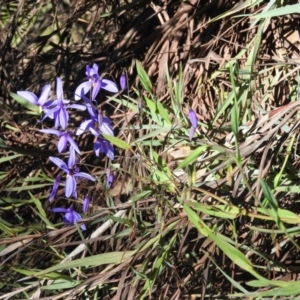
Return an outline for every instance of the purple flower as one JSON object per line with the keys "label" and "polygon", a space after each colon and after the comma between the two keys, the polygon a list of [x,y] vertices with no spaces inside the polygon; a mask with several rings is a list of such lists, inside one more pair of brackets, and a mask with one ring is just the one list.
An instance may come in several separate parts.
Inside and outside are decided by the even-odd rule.
{"label": "purple flower", "polygon": [[[112,126],[111,127],[111,122],[109,118],[103,116],[101,112],[96,113],[98,112],[94,109],[93,111],[91,108],[87,110],[90,112],[91,118],[81,123],[76,132],[76,135],[80,135],[86,131],[88,130],[92,131],[90,132],[96,136],[100,135],[99,134],[98,131],[104,134],[114,136],[114,132]],[[99,130],[95,129],[98,128]]]}
{"label": "purple flower", "polygon": [[120,78],[120,82],[121,90],[123,91],[126,87],[126,78],[125,74],[121,74]]}
{"label": "purple flower", "polygon": [[[67,209],[65,208],[55,208],[51,209],[52,212],[57,213],[64,213],[63,222],[67,225],[73,225],[82,219],[82,218],[74,209],[72,205]],[[81,224],[80,226],[82,230],[86,230],[86,228],[85,224]]]}
{"label": "purple flower", "polygon": [[114,149],[112,145],[107,141],[103,139],[100,137],[99,136],[97,140],[94,144],[94,150],[97,157],[98,155],[99,157],[100,153],[104,153],[109,159],[113,160],[114,158]]}
{"label": "purple flower", "polygon": [[61,178],[62,177],[58,175],[56,178],[54,183],[53,186],[52,190],[50,194],[49,199],[50,202],[54,200],[57,194],[58,189],[60,182]]}
{"label": "purple flower", "polygon": [[69,157],[68,165],[60,159],[55,157],[50,156],[49,159],[51,161],[58,167],[62,170],[67,174],[65,185],[65,196],[68,197],[72,196],[75,197],[77,196],[76,189],[76,178],[85,178],[91,180],[91,181],[95,181],[94,177],[88,174],[83,172],[79,172],[79,168],[75,166],[75,158],[71,159]]}
{"label": "purple flower", "polygon": [[83,212],[86,214],[88,210],[89,206],[90,200],[88,196],[87,195],[84,199],[83,204]]}
{"label": "purple flower", "polygon": [[33,93],[29,91],[17,91],[17,94],[22,97],[30,103],[35,105],[39,106],[41,111],[45,111],[52,103],[52,101],[48,101],[48,97],[50,92],[51,87],[50,84],[43,86],[41,94],[39,98]]}
{"label": "purple flower", "polygon": [[67,127],[69,116],[67,112],[65,104],[69,103],[69,100],[64,100],[63,97],[63,93],[62,82],[60,78],[57,78],[56,93],[57,99],[53,101],[51,106],[55,107],[50,109],[49,110],[44,117],[43,120],[47,117],[49,117],[53,116],[55,121],[55,128],[59,128],[59,124],[64,130]]}
{"label": "purple flower", "polygon": [[92,67],[92,69],[88,64],[86,67],[86,73],[88,80],[80,84],[76,89],[74,98],[76,101],[81,99],[81,94],[83,93],[84,95],[88,93],[91,89],[92,87],[92,92],[91,99],[94,100],[99,92],[101,88],[113,93],[117,93],[118,89],[115,83],[107,79],[100,79],[100,77],[98,73],[98,65],[94,63]]}
{"label": "purple flower", "polygon": [[[82,94],[82,98],[84,101],[86,105],[86,107],[90,115],[90,119],[87,120],[81,123],[79,127],[76,132],[76,135],[80,135],[89,129],[94,135],[98,136],[99,135],[98,131],[99,131],[105,134],[114,136],[114,132],[109,118],[103,116],[102,113],[97,111],[89,99]],[[95,131],[97,132],[95,135]]]}
{"label": "purple flower", "polygon": [[188,116],[191,123],[190,133],[189,135],[190,141],[192,140],[194,133],[198,125],[197,115],[196,114],[193,109],[189,109],[189,111]]}
{"label": "purple flower", "polygon": [[78,146],[75,141],[71,137],[73,133],[69,131],[66,132],[60,131],[56,129],[43,129],[38,131],[50,134],[54,134],[60,137],[57,146],[59,153],[63,152],[66,148],[67,146],[68,141],[69,143],[78,154],[80,154],[80,151]]}
{"label": "purple flower", "polygon": [[114,176],[110,169],[108,168],[106,172],[107,172],[107,187],[109,190],[112,186],[114,181]]}
{"label": "purple flower", "polygon": [[67,108],[72,108],[80,110],[84,110],[87,108],[83,105],[76,104],[66,105],[71,101],[63,99],[63,91],[62,82],[60,78],[57,78],[56,91],[56,95],[57,99],[51,101],[51,105],[48,105],[46,111],[45,109],[46,114],[42,120],[43,120],[47,117],[54,119],[55,123],[55,127],[56,129],[60,126],[64,129],[66,128],[68,123],[69,117],[67,110]]}

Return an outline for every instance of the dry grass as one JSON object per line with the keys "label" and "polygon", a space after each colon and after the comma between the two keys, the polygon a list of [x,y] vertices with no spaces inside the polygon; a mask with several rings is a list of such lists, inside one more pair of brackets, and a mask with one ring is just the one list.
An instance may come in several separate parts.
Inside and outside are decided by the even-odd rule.
{"label": "dry grass", "polygon": [[[248,0],[243,7],[234,1],[136,1],[132,2],[100,1],[54,1],[9,1],[1,7],[0,89],[1,119],[0,148],[0,227],[2,232],[0,242],[1,272],[0,299],[261,299],[265,297],[291,298],[299,296],[296,280],[299,272],[299,160],[298,152],[299,68],[299,22],[298,13],[263,19],[253,17],[268,7],[271,12],[277,5],[268,0],[253,6]],[[89,217],[85,219],[88,229],[84,234],[75,227],[55,226],[62,218],[50,212],[47,198],[57,170],[46,158],[56,152],[55,141],[37,131],[40,127],[37,116],[30,115],[8,93],[26,89],[38,93],[45,83],[54,82],[57,75],[63,78],[65,90],[69,97],[83,77],[85,64],[98,63],[104,76],[116,80],[123,70],[128,74],[129,87],[128,94],[111,97],[104,93],[99,98],[99,106],[113,121],[117,137],[131,146],[126,149],[116,148],[117,154],[112,166],[117,179],[110,191],[105,188],[105,170],[109,163],[105,157],[96,158],[92,155],[91,142],[86,135],[78,140],[83,153],[81,158],[86,170],[98,178],[96,186],[84,181],[78,187],[78,199],[65,199],[62,186],[58,193],[57,206],[73,203],[78,209],[86,193],[92,198]],[[201,125],[193,141],[189,143],[187,111],[191,107],[196,111]],[[148,79],[137,73],[136,60],[140,61],[150,79],[152,89],[145,88]],[[85,116],[80,113],[71,117],[74,124]],[[284,5],[293,5],[298,1],[285,1]],[[144,108],[139,113],[137,106],[141,102]]]}

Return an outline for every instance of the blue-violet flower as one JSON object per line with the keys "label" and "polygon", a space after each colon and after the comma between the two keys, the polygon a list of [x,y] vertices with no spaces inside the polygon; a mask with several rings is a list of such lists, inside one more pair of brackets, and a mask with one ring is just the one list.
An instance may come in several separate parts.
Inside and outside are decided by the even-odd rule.
{"label": "blue-violet flower", "polygon": [[56,97],[58,98],[51,102],[51,109],[49,109],[43,119],[43,120],[47,117],[54,118],[55,124],[55,128],[57,129],[60,125],[62,129],[66,129],[67,125],[68,125],[69,117],[67,110],[67,108],[72,108],[81,110],[85,110],[87,108],[83,105],[76,104],[66,105],[71,101],[63,99],[63,89],[62,82],[60,78],[57,78],[56,91]]}
{"label": "blue-violet flower", "polygon": [[100,153],[104,153],[109,159],[113,160],[114,158],[114,149],[112,145],[107,141],[103,139],[100,137],[99,136],[94,144],[94,150],[97,157],[98,155],[99,157]]}
{"label": "blue-violet flower", "polygon": [[111,124],[111,120],[107,117],[103,116],[101,112],[97,112],[93,107],[89,107],[88,109],[91,118],[81,123],[76,132],[76,135],[80,135],[85,132],[85,131],[90,130],[92,134],[98,136],[98,131],[104,134],[114,136],[114,132],[113,128]]}
{"label": "blue-violet flower", "polygon": [[80,151],[78,146],[75,141],[71,137],[73,133],[70,131],[65,132],[57,130],[58,129],[41,129],[40,132],[51,134],[54,134],[60,137],[58,143],[57,147],[59,153],[63,152],[66,148],[68,143],[72,146],[77,153],[80,154]]}
{"label": "blue-violet flower", "polygon": [[83,204],[83,210],[84,214],[86,214],[88,210],[89,206],[90,200],[88,196],[87,195],[84,199]]}
{"label": "blue-violet flower", "polygon": [[122,92],[126,87],[126,78],[125,74],[121,74],[120,79],[120,85]]}
{"label": "blue-violet flower", "polygon": [[[69,209],[58,207],[60,208],[55,208],[51,209],[52,212],[57,213],[64,213],[63,222],[67,225],[73,225],[82,219],[82,218],[74,209],[72,205],[68,208]],[[82,230],[86,230],[86,226],[85,224],[81,224],[80,226]]]}
{"label": "blue-violet flower", "polygon": [[86,74],[88,79],[89,80],[82,83],[76,88],[75,93],[74,99],[76,100],[80,100],[81,98],[81,93],[83,89],[84,94],[87,94],[91,89],[92,87],[92,92],[91,99],[94,100],[98,94],[101,88],[113,93],[117,93],[118,89],[115,83],[110,80],[106,79],[100,79],[100,77],[98,73],[98,65],[94,63],[92,67],[92,69],[88,64],[86,67]]}
{"label": "blue-violet flower", "polygon": [[79,172],[79,168],[75,166],[75,159],[69,159],[68,164],[68,165],[60,159],[55,157],[50,156],[49,159],[51,161],[58,167],[62,170],[67,174],[65,185],[65,196],[68,197],[72,196],[75,197],[77,196],[76,189],[76,178],[84,178],[88,179],[92,181],[96,181],[94,177],[88,174],[83,172]]}
{"label": "blue-violet flower", "polygon": [[114,181],[114,176],[110,169],[109,168],[106,170],[107,174],[107,187],[109,190],[112,186]]}
{"label": "blue-violet flower", "polygon": [[48,107],[51,106],[53,101],[48,101],[48,99],[51,88],[50,84],[43,86],[41,94],[39,98],[33,93],[29,91],[17,91],[17,94],[22,97],[30,103],[36,105],[40,107],[40,111],[48,112],[47,111]]}
{"label": "blue-violet flower", "polygon": [[194,133],[198,125],[197,115],[196,114],[193,109],[189,109],[189,114],[188,112],[189,119],[191,123],[191,125],[189,137],[190,141],[192,140]]}

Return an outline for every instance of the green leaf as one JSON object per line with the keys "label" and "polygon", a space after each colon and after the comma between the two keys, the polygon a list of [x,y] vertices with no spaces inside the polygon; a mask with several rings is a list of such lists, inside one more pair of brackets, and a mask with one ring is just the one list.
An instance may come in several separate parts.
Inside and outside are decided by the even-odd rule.
{"label": "green leaf", "polygon": [[104,138],[110,142],[114,145],[122,149],[125,149],[126,150],[131,148],[131,146],[126,142],[116,137],[110,135],[102,134]]}
{"label": "green leaf", "polygon": [[[209,233],[209,236],[211,239],[224,253],[227,256],[237,265],[244,270],[248,272],[258,279],[259,280],[266,286],[271,282],[270,280],[266,279],[257,272],[253,267],[253,266],[246,256],[239,250],[224,240],[224,238],[221,234],[217,233],[216,234],[212,233]],[[275,286],[280,286],[282,287],[287,285],[287,283],[286,282],[278,281],[272,281]]]}
{"label": "green leaf", "polygon": [[[259,299],[257,298],[256,297],[274,297],[271,299],[281,299],[277,297],[284,296],[299,296],[299,282],[297,281],[291,281],[287,282],[286,286],[280,288],[274,289],[268,291],[256,292],[255,294],[255,299]],[[254,287],[265,287],[266,285],[262,282],[258,280],[253,280],[249,282],[247,282],[247,285]],[[271,283],[275,282],[276,283],[278,281],[272,280],[271,279],[269,285],[276,285]],[[288,298],[283,298],[286,299],[300,299],[298,298],[290,297]],[[258,298],[261,299],[268,299],[266,298]]]}
{"label": "green leaf", "polygon": [[190,221],[201,234],[206,237],[210,235],[210,230],[206,223],[202,221],[202,219],[198,216],[196,212],[189,207],[188,206],[188,205],[184,203],[183,206],[184,209]]}
{"label": "green leaf", "polygon": [[28,109],[35,113],[37,115],[41,114],[40,113],[40,109],[39,106],[32,104],[22,97],[17,94],[10,92],[9,95],[15,100],[19,103],[24,106]]}
{"label": "green leaf", "polygon": [[283,229],[284,229],[284,227],[282,223],[278,214],[278,202],[276,198],[274,196],[271,190],[267,184],[262,180],[260,180],[260,182],[264,195],[266,198],[271,208],[272,209],[268,210],[269,214],[277,224],[278,228]]}
{"label": "green leaf", "polygon": [[[281,222],[287,223],[290,224],[296,224],[300,223],[300,217],[299,217],[294,213],[290,211],[284,209],[280,209],[280,208],[276,211],[276,215],[274,216],[275,213],[274,213],[273,209],[269,209],[261,207],[256,207],[257,212],[267,215],[271,216],[274,219],[279,218]],[[285,228],[282,226],[281,230],[284,230],[285,233]]]}
{"label": "green leaf", "polygon": [[136,65],[137,71],[139,78],[139,79],[143,87],[146,91],[151,92],[152,90],[152,85],[150,80],[147,74],[143,68],[140,61],[136,60]]}
{"label": "green leaf", "polygon": [[74,260],[59,264],[56,265],[47,269],[35,273],[34,276],[39,277],[43,276],[46,274],[59,270],[67,270],[73,268],[83,267],[87,268],[90,267],[94,267],[102,265],[113,264],[118,264],[133,256],[137,251],[138,250],[134,251],[130,251],[122,252],[124,251],[104,253],[101,254]]}
{"label": "green leaf", "polygon": [[144,190],[138,194],[132,196],[129,200],[129,201],[136,202],[142,199],[144,199],[150,196],[154,191],[152,189],[148,190],[144,189],[146,190]]}
{"label": "green leaf", "polygon": [[147,134],[143,135],[131,143],[135,143],[133,144],[137,145],[141,144],[144,141],[149,139],[149,140],[153,141],[150,139],[153,137],[159,138],[161,135],[161,139],[163,139],[171,129],[171,127],[170,126],[166,127],[160,127],[160,129],[155,130],[151,131]]}
{"label": "green leaf", "polygon": [[50,183],[48,184],[44,183],[42,184],[38,184],[25,186],[11,187],[9,187],[2,190],[7,191],[11,191],[9,192],[17,191],[15,192],[22,191],[36,189],[44,188],[45,186],[49,186],[54,185]]}
{"label": "green leaf", "polygon": [[62,280],[55,280],[54,283],[53,283],[49,285],[45,285],[40,288],[43,290],[53,290],[68,289],[73,288],[80,284],[82,282],[80,281],[74,280],[70,281]]}
{"label": "green leaf", "polygon": [[294,185],[290,185],[292,186],[278,186],[274,189],[277,191],[285,192],[294,193],[300,193],[300,186],[296,185],[298,186]]}
{"label": "green leaf", "polygon": [[156,99],[154,101],[146,97],[144,97],[145,107],[147,108],[149,108],[144,110],[149,116],[151,119],[162,127],[169,126],[171,123],[170,117],[169,117],[167,109]]}
{"label": "green leaf", "polygon": [[283,7],[277,8],[272,10],[257,14],[256,15],[254,14],[251,15],[252,18],[259,18],[259,19],[263,18],[276,17],[284,15],[297,14],[299,13],[300,9],[300,4],[295,4],[293,5],[287,5]]}
{"label": "green leaf", "polygon": [[12,160],[24,155],[20,154],[15,154],[13,155],[7,156],[0,158],[0,163],[2,163],[8,161],[12,161]]}
{"label": "green leaf", "polygon": [[73,280],[73,281],[55,280],[55,282],[54,283],[49,285],[45,285],[40,288],[43,290],[58,290],[69,289],[74,287],[80,284],[81,282],[82,281]]}
{"label": "green leaf", "polygon": [[225,205],[216,205],[212,206],[207,204],[189,201],[187,204],[188,205],[196,210],[200,211],[206,214],[212,215],[212,216],[224,219],[234,219],[238,217],[241,213],[241,209],[235,206]]}
{"label": "green leaf", "polygon": [[155,114],[157,114],[163,119],[170,125],[171,123],[171,121],[168,113],[162,104],[156,99],[155,100],[155,101],[150,100],[149,98],[145,97],[144,99],[147,107],[152,111],[152,115]]}
{"label": "green leaf", "polygon": [[236,139],[238,136],[238,107],[236,102],[235,102],[231,111],[231,128],[233,133],[234,133]]}
{"label": "green leaf", "polygon": [[38,213],[36,212],[43,221],[47,224],[47,228],[54,229],[56,229],[55,228],[47,218],[46,214],[44,210],[40,201],[36,198],[29,192],[31,199],[37,208],[38,209]]}
{"label": "green leaf", "polygon": [[277,211],[278,209],[278,202],[277,200],[274,196],[271,190],[267,184],[262,180],[260,180],[260,183],[262,187],[263,192],[269,203],[271,207]]}
{"label": "green leaf", "polygon": [[9,236],[11,236],[15,235],[15,234],[14,230],[11,227],[6,224],[5,225],[5,220],[4,220],[0,218],[0,231],[4,233]]}
{"label": "green leaf", "polygon": [[195,161],[197,160],[197,159],[200,155],[207,147],[208,146],[201,146],[199,147],[183,160],[175,170],[178,170],[183,168],[191,164]]}
{"label": "green leaf", "polygon": [[230,276],[230,272],[229,275],[225,272],[222,269],[212,258],[210,260],[218,269],[223,275],[233,286],[241,291],[245,294],[249,294],[249,291],[248,291],[240,284],[236,281]]}

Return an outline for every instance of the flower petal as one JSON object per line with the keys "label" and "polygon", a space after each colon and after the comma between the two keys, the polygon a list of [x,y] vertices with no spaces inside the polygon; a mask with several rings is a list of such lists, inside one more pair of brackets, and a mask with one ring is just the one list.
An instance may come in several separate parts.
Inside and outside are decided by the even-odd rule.
{"label": "flower petal", "polygon": [[85,231],[86,229],[86,225],[84,224],[82,224],[80,225],[81,229]]}
{"label": "flower petal", "polygon": [[93,87],[92,94],[92,101],[95,100],[95,99],[99,92],[101,87],[101,82],[98,80],[97,80],[94,85]]}
{"label": "flower petal", "polygon": [[68,139],[67,138],[68,135],[67,134],[63,134],[62,136],[61,134],[60,140],[59,138],[58,145],[57,144],[58,151],[59,153],[63,152],[66,148]]}
{"label": "flower petal", "polygon": [[189,114],[188,112],[189,119],[191,123],[192,127],[197,128],[198,124],[198,121],[197,116],[193,109],[189,109]]}
{"label": "flower petal", "polygon": [[121,74],[120,79],[120,86],[122,90],[123,91],[126,87],[126,78],[125,74]]}
{"label": "flower petal", "polygon": [[86,110],[86,106],[79,104],[73,104],[69,105],[66,107],[79,110],[84,111]]}
{"label": "flower petal", "polygon": [[196,129],[195,127],[191,127],[190,129],[189,138],[191,142],[192,140],[192,139],[194,135],[194,133]]}
{"label": "flower petal", "polygon": [[82,83],[76,88],[75,92],[74,99],[77,101],[81,99],[81,95],[83,94],[84,95],[88,93],[90,91],[91,87],[91,83],[90,81],[86,81]]}
{"label": "flower petal", "polygon": [[59,114],[59,122],[62,128],[65,129],[66,129],[66,128],[68,124],[69,116],[67,112],[65,107],[61,107]]}
{"label": "flower petal", "polygon": [[58,207],[59,208],[55,208],[51,209],[51,212],[58,213],[65,213],[69,212],[69,209]]}
{"label": "flower petal", "polygon": [[84,214],[86,214],[88,210],[89,206],[90,200],[88,196],[87,195],[84,199],[83,204],[83,210]]}
{"label": "flower petal", "polygon": [[117,93],[119,91],[116,84],[112,81],[107,79],[102,79],[101,82],[101,88],[102,88],[108,91],[113,93]]}
{"label": "flower petal", "polygon": [[38,98],[34,93],[27,91],[17,91],[17,94],[26,100],[30,103],[33,104],[38,105]]}
{"label": "flower petal", "polygon": [[90,73],[91,69],[89,65],[86,65],[86,72],[85,73],[88,78],[90,78]]}
{"label": "flower petal", "polygon": [[108,135],[114,136],[114,132],[112,126],[110,125],[111,123],[110,119],[106,117],[103,117],[103,120],[101,125],[100,126],[100,130],[103,134],[107,134]]}
{"label": "flower petal", "polygon": [[74,223],[79,221],[83,219],[82,218],[79,213],[78,214],[75,210],[73,213],[74,219]]}
{"label": "flower petal", "polygon": [[58,76],[56,83],[56,93],[57,99],[62,101],[63,99],[63,88],[62,81]]}
{"label": "flower petal", "polygon": [[65,184],[65,195],[66,197],[70,197],[70,196],[75,193],[74,192],[76,193],[76,181],[74,177],[75,176],[73,176],[71,175],[67,176]]}
{"label": "flower petal", "polygon": [[52,190],[50,194],[49,199],[50,202],[53,201],[57,194],[58,189],[60,182],[61,178],[62,177],[58,175],[55,180]]}
{"label": "flower petal", "polygon": [[68,165],[69,169],[73,169],[74,166],[76,162],[76,159],[75,150],[72,145],[71,145],[69,149],[69,154]]}
{"label": "flower petal", "polygon": [[91,181],[95,181],[95,178],[89,174],[82,172],[77,172],[79,173],[75,173],[74,176],[75,177],[81,178],[85,178],[91,180]]}
{"label": "flower petal", "polygon": [[69,225],[74,225],[75,222],[74,213],[69,211],[70,212],[67,212],[64,216],[63,220],[64,224]]}
{"label": "flower petal", "polygon": [[58,128],[60,124],[59,119],[59,111],[58,111],[54,113],[54,127],[57,128]]}
{"label": "flower petal", "polygon": [[80,135],[90,128],[93,127],[94,124],[93,120],[89,119],[90,120],[87,120],[81,123],[81,124],[77,130],[76,131],[76,135]]}
{"label": "flower petal", "polygon": [[49,134],[54,134],[58,136],[61,136],[62,134],[59,130],[53,129],[42,129],[38,131]]}
{"label": "flower petal", "polygon": [[102,113],[100,112],[99,112],[97,117],[98,125],[101,126],[103,122],[104,119],[102,118],[104,118]]}
{"label": "flower petal", "polygon": [[60,159],[59,158],[50,156],[49,159],[52,162],[58,167],[63,170],[66,171],[66,169],[68,169],[67,165]]}
{"label": "flower petal", "polygon": [[107,150],[106,154],[109,159],[114,160],[114,150],[113,146],[109,143],[107,141]]}
{"label": "flower petal", "polygon": [[110,169],[107,169],[107,188],[111,188],[113,184],[114,180],[114,176]]}
{"label": "flower petal", "polygon": [[92,68],[94,73],[93,76],[94,74],[98,75],[98,70],[99,68],[97,64],[95,63],[94,62]]}
{"label": "flower petal", "polygon": [[68,140],[70,144],[78,154],[82,154],[81,153],[77,144],[71,137],[69,134],[67,137],[67,141]]}
{"label": "flower petal", "polygon": [[[82,220],[82,218],[79,213],[77,213],[74,209],[73,213],[73,217],[72,215],[73,219],[73,224],[78,222],[78,221]],[[86,230],[86,226],[85,224],[81,224],[80,226],[82,230]]]}
{"label": "flower petal", "polygon": [[38,100],[38,104],[41,106],[42,106],[47,102],[49,94],[51,89],[51,85],[49,84],[47,85],[45,85],[42,90],[41,94]]}
{"label": "flower petal", "polygon": [[42,117],[42,121],[46,118],[48,117],[52,119],[54,118],[57,113],[59,109],[59,107],[55,106],[57,107],[52,108],[48,110],[47,111],[43,118]]}
{"label": "flower petal", "polygon": [[95,128],[91,127],[89,128],[92,134],[97,137],[100,135],[99,133]]}

